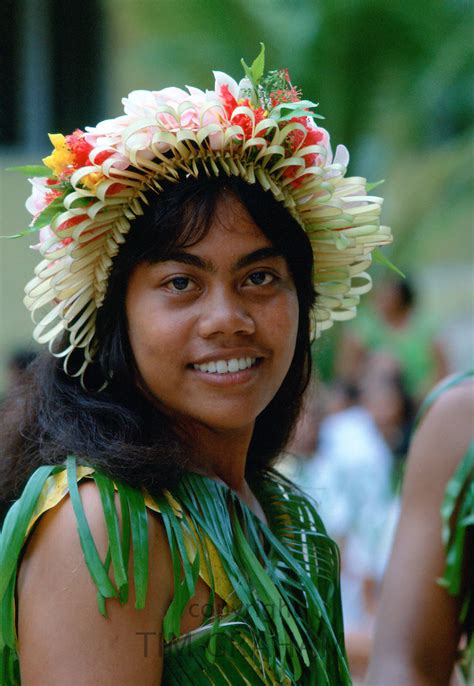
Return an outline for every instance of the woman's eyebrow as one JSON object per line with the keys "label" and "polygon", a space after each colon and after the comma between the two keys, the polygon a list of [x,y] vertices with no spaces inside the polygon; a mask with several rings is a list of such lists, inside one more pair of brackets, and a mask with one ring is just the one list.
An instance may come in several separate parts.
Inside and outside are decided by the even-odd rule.
{"label": "woman's eyebrow", "polygon": [[273,246],[268,246],[270,247],[265,247],[252,252],[240,258],[236,263],[234,268],[237,270],[248,266],[258,261],[270,258],[277,257],[283,257],[282,252]]}
{"label": "woman's eyebrow", "polygon": [[187,264],[193,266],[197,267],[206,271],[213,272],[215,271],[215,267],[211,262],[200,257],[194,254],[186,252],[174,252],[176,253],[171,253],[162,258],[157,261],[160,262],[166,262],[170,261]]}
{"label": "woman's eyebrow", "polygon": [[[216,271],[216,268],[212,261],[207,260],[192,253],[184,252],[174,252],[159,260],[159,262],[166,262],[171,261],[190,265],[212,273]],[[233,270],[237,271],[261,260],[276,257],[283,257],[281,251],[272,246],[261,248],[239,258],[233,266]]]}

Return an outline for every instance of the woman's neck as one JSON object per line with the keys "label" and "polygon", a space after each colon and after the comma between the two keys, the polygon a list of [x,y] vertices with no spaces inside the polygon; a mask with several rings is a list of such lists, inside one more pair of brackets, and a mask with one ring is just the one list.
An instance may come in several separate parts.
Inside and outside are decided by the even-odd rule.
{"label": "woman's neck", "polygon": [[248,488],[245,479],[245,471],[248,451],[253,431],[253,426],[232,430],[220,431],[198,424],[194,424],[183,428],[187,440],[192,447],[191,466],[193,470],[223,483],[244,497]]}
{"label": "woman's neck", "polygon": [[201,425],[194,424],[181,427],[181,432],[192,447],[191,463],[188,469],[224,484],[234,491],[239,497],[260,520],[267,523],[265,514],[260,504],[248,485],[245,476],[245,471],[248,451],[253,431],[253,425],[243,429],[227,431],[217,431]]}

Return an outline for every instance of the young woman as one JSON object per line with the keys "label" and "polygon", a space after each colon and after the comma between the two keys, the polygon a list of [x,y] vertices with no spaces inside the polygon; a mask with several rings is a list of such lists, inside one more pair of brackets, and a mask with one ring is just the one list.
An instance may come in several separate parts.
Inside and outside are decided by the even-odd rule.
{"label": "young woman", "polygon": [[66,137],[52,136],[55,152],[44,161],[52,175],[34,180],[29,206],[35,215],[43,258],[26,290],[25,304],[35,313],[47,308],[33,334],[52,352],[37,361],[4,412],[4,485],[9,495],[21,496],[6,516],[1,545],[3,683],[41,686],[101,684],[350,684],[345,658],[339,595],[338,549],[327,536],[312,503],[270,468],[289,438],[310,373],[310,335],[354,314],[360,294],[371,286],[366,270],[374,246],[390,241],[390,231],[379,223],[381,199],[367,196],[363,178],[344,178],[347,156],[341,148],[333,161],[327,132],[314,124],[308,100],[303,102],[284,71],[262,76],[257,59],[240,83],[217,71],[214,91],[167,89],[156,92],[137,91],[125,101],[125,115]]}

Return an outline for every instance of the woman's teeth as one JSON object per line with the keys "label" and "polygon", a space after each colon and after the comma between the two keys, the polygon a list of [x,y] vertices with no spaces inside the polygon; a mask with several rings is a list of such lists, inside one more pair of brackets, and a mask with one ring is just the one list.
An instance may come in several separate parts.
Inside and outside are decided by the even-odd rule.
{"label": "woman's teeth", "polygon": [[247,358],[235,358],[228,360],[218,360],[203,364],[194,364],[193,367],[197,370],[208,373],[215,373],[222,374],[236,372],[250,368],[255,364],[257,358],[245,357]]}

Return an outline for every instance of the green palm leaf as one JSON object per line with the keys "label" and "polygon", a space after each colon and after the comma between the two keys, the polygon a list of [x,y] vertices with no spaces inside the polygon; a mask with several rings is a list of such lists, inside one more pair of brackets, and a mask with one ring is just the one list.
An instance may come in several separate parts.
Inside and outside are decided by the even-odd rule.
{"label": "green palm leaf", "polygon": [[75,457],[68,456],[66,463],[69,493],[75,516],[77,521],[79,537],[84,556],[85,561],[95,585],[102,596],[106,597],[116,597],[118,594],[109,577],[104,565],[101,560],[91,533],[83,507],[81,500],[77,483],[77,470]]}
{"label": "green palm leaf", "polygon": [[128,579],[126,565],[123,553],[118,517],[114,500],[115,492],[113,483],[98,472],[94,472],[93,477],[98,488],[101,500],[107,528],[109,543],[110,556],[112,563],[114,578],[119,591],[119,595],[121,602],[126,602],[128,595]]}
{"label": "green palm leaf", "polygon": [[[467,452],[447,486],[441,509],[443,525],[443,540],[446,547],[446,565],[444,574],[440,582],[453,595],[460,595],[463,576],[467,531],[474,523],[474,439],[470,444]],[[464,616],[467,612],[467,607],[472,600],[472,589],[469,589],[463,611]]]}
{"label": "green palm leaf", "polygon": [[130,521],[131,536],[133,548],[133,563],[135,594],[135,609],[144,609],[148,586],[148,561],[149,553],[148,530],[148,516],[145,504],[143,493],[122,483],[121,486],[122,500],[126,509],[126,504],[128,501],[128,510]]}
{"label": "green palm leaf", "polygon": [[[174,595],[171,603],[164,617],[163,630],[165,641],[178,636],[180,632],[181,617],[188,602],[194,594],[198,575],[200,562],[198,552],[192,564],[187,553],[184,538],[183,523],[179,522],[174,511],[164,496],[155,499],[160,511],[169,543],[172,560],[174,583]],[[182,569],[184,576],[182,580]]]}
{"label": "green palm leaf", "polygon": [[20,683],[18,657],[16,651],[16,640],[15,617],[14,611],[16,580],[18,564],[29,526],[35,511],[40,496],[46,481],[50,475],[63,469],[51,466],[44,466],[37,469],[30,478],[21,497],[10,509],[5,519],[0,540],[0,588],[1,610],[0,653],[0,683],[5,686],[15,686]]}
{"label": "green palm leaf", "polygon": [[[336,546],[327,536],[314,507],[300,492],[276,474],[263,475],[254,488],[271,524],[271,529],[258,519],[228,487],[201,476],[187,473],[173,493],[183,510],[178,516],[164,495],[155,497],[170,547],[175,585],[175,596],[165,618],[165,662],[163,684],[180,685],[279,684],[344,686],[351,683],[343,649],[343,632],[338,583],[339,558]],[[108,538],[107,558],[102,562],[95,546],[79,495],[76,461],[71,455],[67,461],[68,486],[86,562],[97,589],[99,610],[105,615],[107,597],[119,596],[122,603],[126,601],[128,590],[128,559],[133,546],[136,608],[145,606],[148,581],[148,518],[143,493],[95,472],[93,476],[101,498]],[[48,474],[65,467],[44,469],[32,480],[18,504],[14,506],[7,520],[0,555],[10,561],[10,572],[2,605],[2,639],[3,643],[2,682],[10,686],[19,684],[13,617],[16,565],[31,517]],[[207,569],[211,586],[211,603],[215,593],[212,562],[208,546],[209,541],[214,547],[241,608],[236,613],[214,618],[195,631],[179,638],[181,616],[194,593],[200,569]],[[121,535],[115,501],[115,488],[119,495],[122,517]],[[118,591],[108,576],[111,566]]]}

